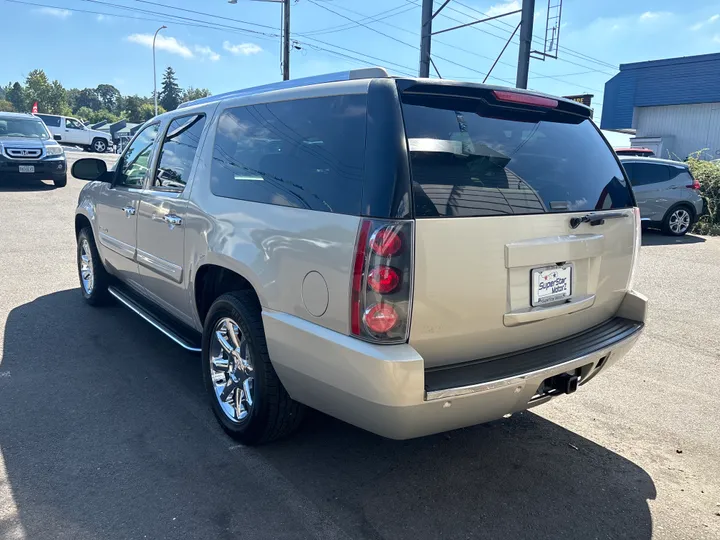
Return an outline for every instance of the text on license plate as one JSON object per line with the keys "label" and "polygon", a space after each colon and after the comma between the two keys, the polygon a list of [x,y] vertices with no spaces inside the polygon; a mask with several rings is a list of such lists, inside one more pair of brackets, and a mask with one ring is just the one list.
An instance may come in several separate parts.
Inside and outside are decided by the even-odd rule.
{"label": "text on license plate", "polygon": [[20,165],[19,168],[19,172],[22,173],[34,173],[36,168],[32,165]]}
{"label": "text on license plate", "polygon": [[572,293],[573,264],[566,264],[568,265],[548,267],[533,269],[531,273],[531,306],[537,306],[560,301],[570,297]]}

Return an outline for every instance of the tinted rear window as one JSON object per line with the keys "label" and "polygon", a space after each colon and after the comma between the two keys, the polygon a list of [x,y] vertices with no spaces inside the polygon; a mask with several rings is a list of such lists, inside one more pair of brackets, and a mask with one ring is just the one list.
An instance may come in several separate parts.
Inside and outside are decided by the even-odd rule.
{"label": "tinted rear window", "polygon": [[61,118],[56,116],[39,115],[35,115],[44,121],[47,126],[54,127],[60,127],[61,123]]}
{"label": "tinted rear window", "polygon": [[360,214],[364,169],[367,94],[304,99],[240,107],[227,110],[220,117],[215,141],[211,177],[211,190],[215,195],[256,202],[344,214]]}
{"label": "tinted rear window", "polygon": [[404,95],[403,112],[410,156],[416,217],[462,217],[587,211],[632,207],[632,195],[614,155],[589,119],[561,113],[524,112],[506,108],[484,108],[485,115],[480,115],[476,100],[422,95]]}

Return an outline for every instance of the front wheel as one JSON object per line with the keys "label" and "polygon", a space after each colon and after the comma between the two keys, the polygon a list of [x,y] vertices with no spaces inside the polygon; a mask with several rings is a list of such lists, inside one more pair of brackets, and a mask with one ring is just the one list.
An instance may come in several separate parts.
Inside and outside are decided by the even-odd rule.
{"label": "front wheel", "polygon": [[689,230],[693,222],[693,216],[691,211],[686,206],[680,206],[670,210],[665,217],[663,221],[663,232],[668,235],[675,236],[681,236],[686,234]]}
{"label": "front wheel", "polygon": [[103,139],[95,139],[93,142],[91,147],[94,152],[99,153],[105,153],[108,147],[108,146],[107,142]]}
{"label": "front wheel", "polygon": [[204,383],[215,415],[226,433],[241,442],[248,445],[265,443],[287,436],[298,428],[304,415],[304,406],[290,398],[276,374],[269,357],[259,306],[253,293],[249,291],[240,291],[222,295],[212,304],[205,321],[202,344],[202,358]]}

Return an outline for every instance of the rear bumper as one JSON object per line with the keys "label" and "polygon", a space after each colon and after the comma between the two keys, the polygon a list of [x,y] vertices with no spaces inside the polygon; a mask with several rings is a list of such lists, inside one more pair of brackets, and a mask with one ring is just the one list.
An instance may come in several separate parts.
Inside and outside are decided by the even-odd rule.
{"label": "rear bumper", "polygon": [[380,346],[360,341],[286,314],[264,311],[263,317],[270,355],[281,381],[294,399],[369,431],[394,439],[406,439],[468,426],[497,419],[552,399],[558,393],[543,384],[550,378],[568,373],[578,376],[582,386],[627,353],[641,334],[645,317],[646,298],[631,292],[626,297],[615,319],[571,338],[532,350],[440,370],[426,370],[421,356],[410,345]]}

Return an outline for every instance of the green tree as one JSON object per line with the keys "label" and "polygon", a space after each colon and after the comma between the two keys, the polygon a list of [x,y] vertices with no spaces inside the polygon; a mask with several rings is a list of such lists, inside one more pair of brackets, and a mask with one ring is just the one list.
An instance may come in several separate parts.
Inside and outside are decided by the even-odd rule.
{"label": "green tree", "polygon": [[5,92],[6,98],[12,105],[16,112],[25,112],[29,110],[26,97],[25,90],[19,82],[15,82],[10,88],[9,84]]}
{"label": "green tree", "polygon": [[90,117],[94,112],[91,108],[87,107],[80,107],[73,113],[82,120],[87,121],[91,121]]}
{"label": "green tree", "polygon": [[27,104],[31,104],[37,100],[39,111],[58,114],[68,114],[71,112],[67,101],[67,95],[66,91],[60,82],[56,80],[51,83],[47,77],[43,70],[36,69],[30,72],[26,80],[26,92]]}
{"label": "green tree", "polygon": [[93,111],[97,111],[101,109],[103,104],[96,90],[91,88],[86,88],[79,91],[73,109],[88,108]]}
{"label": "green tree", "polygon": [[120,91],[112,85],[106,84],[99,84],[96,90],[96,93],[101,102],[103,109],[113,112],[119,112],[122,100],[122,97]]}
{"label": "green tree", "polygon": [[190,87],[183,92],[181,103],[183,103],[200,99],[211,96],[211,92],[207,89],[201,88],[196,88]]}
{"label": "green tree", "polygon": [[136,95],[131,96],[127,96],[124,100],[124,115],[129,122],[135,123],[139,123],[143,121],[140,109],[143,103],[143,99]]}
{"label": "green tree", "polygon": [[4,99],[0,99],[0,112],[14,112],[15,110],[13,104],[9,101]]}
{"label": "green tree", "polygon": [[174,70],[169,66],[164,72],[161,90],[159,94],[159,104],[167,111],[175,110],[181,102],[182,94],[181,90],[176,79]]}
{"label": "green tree", "polygon": [[[145,103],[141,105],[140,111],[142,120],[142,122],[149,120],[155,116],[154,108],[154,104],[149,103]],[[162,114],[167,111],[163,107],[159,105],[158,108],[158,114]]]}

